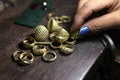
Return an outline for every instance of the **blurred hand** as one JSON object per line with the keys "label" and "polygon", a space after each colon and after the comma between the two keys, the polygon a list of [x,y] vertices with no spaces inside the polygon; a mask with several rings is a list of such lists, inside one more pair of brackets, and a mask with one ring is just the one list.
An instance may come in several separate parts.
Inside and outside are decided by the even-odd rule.
{"label": "blurred hand", "polygon": [[[78,4],[77,12],[75,16],[73,26],[71,27],[71,31],[74,32],[79,30],[80,35],[84,36],[85,35],[91,32],[91,33],[100,31],[112,28],[116,28],[117,25],[117,29],[119,25],[120,27],[120,0],[80,0]],[[84,21],[90,16],[94,13],[95,13],[104,9],[106,9],[106,7],[108,11],[107,12],[107,13],[96,18],[94,18],[86,22]]]}

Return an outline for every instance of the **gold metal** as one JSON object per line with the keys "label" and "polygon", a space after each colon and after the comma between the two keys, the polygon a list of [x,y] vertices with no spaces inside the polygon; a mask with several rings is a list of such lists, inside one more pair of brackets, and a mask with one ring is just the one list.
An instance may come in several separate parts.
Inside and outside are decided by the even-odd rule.
{"label": "gold metal", "polygon": [[51,38],[49,39],[53,41],[56,40],[56,32],[52,32],[54,33],[50,33],[49,37]]}
{"label": "gold metal", "polygon": [[64,15],[60,17],[60,19],[63,23],[67,23],[71,21],[71,18],[68,16]]}
{"label": "gold metal", "polygon": [[26,53],[22,53],[20,56],[20,63],[24,65],[32,64],[34,60],[34,58],[33,54],[29,52],[24,52]]}
{"label": "gold metal", "polygon": [[65,42],[70,45],[74,45],[76,41],[76,39],[72,39],[70,38]]}
{"label": "gold metal", "polygon": [[36,42],[34,38],[32,37],[26,37],[28,38],[24,38],[21,43],[22,43],[23,48],[28,49],[32,48],[35,44]]}
{"label": "gold metal", "polygon": [[62,45],[63,44],[56,41],[52,41],[50,45],[53,49],[56,49],[61,47]]}
{"label": "gold metal", "polygon": [[15,51],[13,54],[13,58],[15,61],[19,61],[20,55],[23,53],[25,53],[25,51]]}
{"label": "gold metal", "polygon": [[47,28],[43,25],[37,25],[39,26],[35,27],[34,32],[35,39],[39,41],[44,41],[48,38],[49,32]]}
{"label": "gold metal", "polygon": [[41,55],[45,53],[47,52],[45,51],[47,51],[45,46],[41,45],[34,45],[32,49],[33,54],[36,55]]}
{"label": "gold metal", "polygon": [[[45,54],[44,53],[42,57],[43,59],[43,60],[47,62],[51,62],[57,59],[57,55],[54,51],[50,51]],[[50,57],[47,57],[48,56]]]}
{"label": "gold metal", "polygon": [[62,44],[57,42],[58,41],[46,42],[36,42],[34,38],[30,37],[26,38],[22,41],[23,48],[24,47],[26,48],[29,49],[36,45],[49,45],[53,48],[55,48],[55,49],[60,47]]}
{"label": "gold metal", "polygon": [[71,39],[75,39],[73,40],[77,39],[82,38],[79,34],[79,32],[73,32],[75,33],[70,33]]}
{"label": "gold metal", "polygon": [[58,31],[61,27],[57,21],[56,22],[54,18],[51,18],[48,22],[47,29],[48,27],[49,32],[54,32]]}
{"label": "gold metal", "polygon": [[56,41],[60,43],[62,43],[68,40],[69,36],[68,30],[67,32],[64,28],[61,28],[56,34]]}
{"label": "gold metal", "polygon": [[74,52],[74,48],[72,46],[68,45],[63,45],[60,47],[60,51],[64,54],[66,55],[70,54]]}

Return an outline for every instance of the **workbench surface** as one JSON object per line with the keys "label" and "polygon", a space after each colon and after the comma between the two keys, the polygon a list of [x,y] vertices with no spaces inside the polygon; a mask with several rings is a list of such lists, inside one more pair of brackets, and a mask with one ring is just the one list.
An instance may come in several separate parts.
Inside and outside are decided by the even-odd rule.
{"label": "workbench surface", "polygon": [[[4,11],[0,13],[0,80],[83,80],[88,73],[92,67],[96,62],[101,55],[104,49],[105,49],[103,45],[98,38],[94,38],[86,39],[78,41],[76,45],[75,46],[75,50],[73,54],[66,56],[59,53],[57,53],[58,57],[54,62],[48,63],[42,61],[40,56],[36,57],[35,56],[35,60],[33,64],[26,66],[21,66],[17,64],[13,61],[11,57],[13,53],[17,50],[21,50],[18,45],[21,41],[24,38],[32,34],[33,33],[33,29],[29,28],[14,24],[15,21],[26,8],[28,7],[31,2],[31,0],[23,0],[17,8],[11,7],[12,8],[8,8]],[[55,13],[60,15],[65,14],[65,15],[74,16],[76,7],[77,7],[77,0],[52,0],[53,2],[53,6],[51,12],[55,12]],[[46,24],[47,22],[47,20],[45,16],[40,23],[41,24]]]}

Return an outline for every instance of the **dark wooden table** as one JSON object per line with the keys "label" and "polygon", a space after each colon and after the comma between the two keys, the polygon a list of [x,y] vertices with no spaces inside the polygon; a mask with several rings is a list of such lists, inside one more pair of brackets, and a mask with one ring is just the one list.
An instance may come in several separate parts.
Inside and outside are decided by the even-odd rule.
{"label": "dark wooden table", "polygon": [[[28,7],[31,1],[32,0],[23,0],[17,8],[12,7],[8,8],[4,11],[0,13],[0,80],[83,80],[88,73],[93,67],[93,66],[102,54],[105,48],[99,39],[95,38],[82,40],[78,41],[78,42],[75,46],[75,52],[72,54],[68,56],[61,55],[60,53],[57,53],[58,57],[57,60],[51,63],[47,63],[42,61],[40,56],[36,57],[35,56],[35,60],[33,64],[26,66],[21,66],[17,64],[13,61],[11,57],[13,53],[17,50],[21,50],[18,46],[18,45],[22,39],[28,36],[32,33],[33,33],[33,29],[29,28],[14,24],[15,21],[20,15],[24,10],[27,6]],[[51,12],[55,12],[57,14],[61,15],[66,14],[64,15],[74,16],[76,7],[77,5],[77,0],[53,0],[53,7],[51,11]],[[47,20],[45,16],[40,23],[41,24],[47,24]]]}

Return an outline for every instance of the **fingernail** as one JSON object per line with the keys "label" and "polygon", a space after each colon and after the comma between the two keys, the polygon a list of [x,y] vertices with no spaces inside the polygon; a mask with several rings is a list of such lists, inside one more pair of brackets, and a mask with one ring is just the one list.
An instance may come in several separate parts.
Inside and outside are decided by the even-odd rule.
{"label": "fingernail", "polygon": [[79,32],[80,36],[84,36],[88,34],[89,32],[90,34],[90,29],[86,26],[84,27],[82,27]]}

